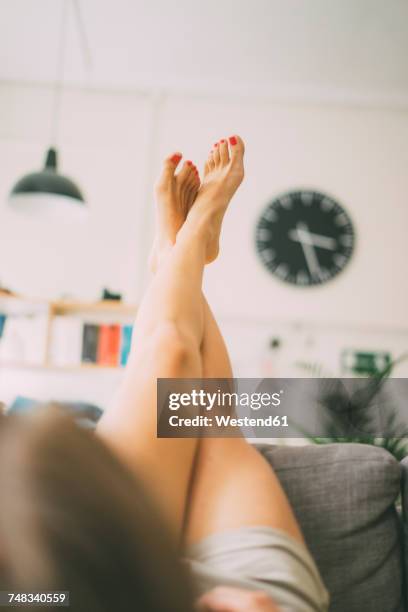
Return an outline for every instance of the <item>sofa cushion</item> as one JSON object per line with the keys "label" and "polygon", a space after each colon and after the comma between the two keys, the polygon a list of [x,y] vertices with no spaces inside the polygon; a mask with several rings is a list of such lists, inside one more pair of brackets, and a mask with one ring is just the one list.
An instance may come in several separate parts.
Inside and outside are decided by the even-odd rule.
{"label": "sofa cushion", "polygon": [[404,559],[405,563],[404,565],[405,575],[406,601],[406,608],[408,611],[408,457],[406,457],[401,461],[402,477],[402,483],[401,490],[403,518],[404,540]]}
{"label": "sofa cushion", "polygon": [[400,491],[401,466],[386,450],[367,445],[351,444],[297,446],[257,446],[267,460],[272,465],[286,492],[302,529],[307,543],[331,596],[330,611],[335,612],[403,612],[403,571],[401,522],[394,505]]}

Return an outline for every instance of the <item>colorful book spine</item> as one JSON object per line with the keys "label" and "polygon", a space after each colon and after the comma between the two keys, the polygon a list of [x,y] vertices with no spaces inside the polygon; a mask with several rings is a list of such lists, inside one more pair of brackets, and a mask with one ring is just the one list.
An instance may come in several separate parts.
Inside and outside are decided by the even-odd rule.
{"label": "colorful book spine", "polygon": [[7,318],[5,314],[0,314],[0,338],[2,337],[4,330],[6,321],[6,317]]}
{"label": "colorful book spine", "polygon": [[120,366],[126,366],[130,352],[131,346],[133,327],[132,325],[126,325],[122,327],[121,343],[120,362]]}
{"label": "colorful book spine", "polygon": [[98,350],[97,361],[98,365],[112,367],[119,365],[120,346],[121,338],[121,330],[119,325],[102,325],[100,328]]}
{"label": "colorful book spine", "polygon": [[90,324],[85,324],[83,328],[82,356],[82,362],[87,363],[97,363],[98,357],[98,347],[99,335],[100,329],[98,325]]}

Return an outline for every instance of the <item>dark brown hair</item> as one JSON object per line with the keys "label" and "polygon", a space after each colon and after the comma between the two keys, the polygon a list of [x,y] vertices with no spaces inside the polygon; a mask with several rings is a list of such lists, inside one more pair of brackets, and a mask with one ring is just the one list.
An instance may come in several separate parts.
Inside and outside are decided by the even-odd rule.
{"label": "dark brown hair", "polygon": [[70,590],[70,608],[75,611],[92,612],[100,611],[119,612],[127,610],[149,612],[192,612],[189,580],[177,556],[175,548],[156,510],[138,481],[95,434],[78,428],[72,420],[50,409],[39,415],[28,417],[0,416],[0,590],[16,589],[33,590]]}

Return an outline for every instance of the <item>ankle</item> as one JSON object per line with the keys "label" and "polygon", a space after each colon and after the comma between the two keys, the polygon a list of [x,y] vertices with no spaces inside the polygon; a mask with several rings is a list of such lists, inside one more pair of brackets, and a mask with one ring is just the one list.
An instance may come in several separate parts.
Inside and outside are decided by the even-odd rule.
{"label": "ankle", "polygon": [[152,248],[148,263],[148,267],[151,274],[155,274],[169,255],[173,246],[175,246],[169,241],[161,243],[156,240]]}

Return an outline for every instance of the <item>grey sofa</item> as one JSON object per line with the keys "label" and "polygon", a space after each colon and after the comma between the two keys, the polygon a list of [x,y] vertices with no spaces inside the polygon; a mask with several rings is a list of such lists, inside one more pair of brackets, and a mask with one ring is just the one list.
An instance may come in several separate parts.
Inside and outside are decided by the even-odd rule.
{"label": "grey sofa", "polygon": [[408,503],[408,459],[400,463],[391,455],[382,449],[367,445],[351,444],[332,444],[319,446],[290,447],[259,445],[258,449],[273,467],[292,504],[308,545],[331,596],[330,611],[335,612],[402,612],[408,609],[406,601],[406,573],[405,562],[408,557],[404,548],[404,527],[408,531],[403,519]]}

